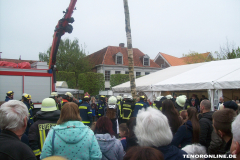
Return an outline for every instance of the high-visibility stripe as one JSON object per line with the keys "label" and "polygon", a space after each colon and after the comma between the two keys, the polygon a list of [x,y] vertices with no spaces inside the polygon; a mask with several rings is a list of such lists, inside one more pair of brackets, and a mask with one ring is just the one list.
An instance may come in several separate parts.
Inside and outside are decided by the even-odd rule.
{"label": "high-visibility stripe", "polygon": [[97,114],[100,116],[101,116],[101,114]]}
{"label": "high-visibility stripe", "polygon": [[88,114],[92,114],[92,112],[88,112]]}
{"label": "high-visibility stripe", "polygon": [[[122,119],[130,119],[131,113],[132,113],[132,109],[127,108],[123,108],[123,114]],[[129,117],[124,117],[124,110],[129,110],[130,112],[128,116]]]}
{"label": "high-visibility stripe", "polygon": [[87,109],[87,106],[79,106],[79,109]]}
{"label": "high-visibility stripe", "polygon": [[141,103],[137,103],[134,105],[138,105],[143,106],[143,104]]}
{"label": "high-visibility stripe", "polygon": [[41,153],[40,149],[36,149],[38,150],[33,150],[33,151],[36,157],[37,156],[41,154]]}
{"label": "high-visibility stripe", "polygon": [[44,140],[43,132],[45,132],[45,130],[39,130],[40,139],[41,149],[43,148]]}
{"label": "high-visibility stripe", "polygon": [[90,121],[82,121],[82,123],[90,123]]}
{"label": "high-visibility stripe", "polygon": [[102,107],[98,108],[101,109],[102,109]]}

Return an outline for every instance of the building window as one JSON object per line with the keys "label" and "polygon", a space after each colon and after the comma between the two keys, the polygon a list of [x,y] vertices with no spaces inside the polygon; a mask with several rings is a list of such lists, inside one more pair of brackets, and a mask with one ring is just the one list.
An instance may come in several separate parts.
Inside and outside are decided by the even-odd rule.
{"label": "building window", "polygon": [[110,71],[105,71],[105,81],[110,81]]}
{"label": "building window", "polygon": [[145,66],[149,66],[149,59],[148,58],[144,58],[144,64]]}
{"label": "building window", "polygon": [[123,64],[123,57],[122,53],[118,52],[116,55],[115,63],[118,64]]}
{"label": "building window", "polygon": [[121,74],[121,71],[115,71],[115,74]]}
{"label": "building window", "polygon": [[117,56],[117,64],[122,64],[122,56]]}
{"label": "building window", "polygon": [[129,74],[129,71],[125,71],[125,74]]}
{"label": "building window", "polygon": [[149,75],[151,73],[149,72],[145,72],[145,75]]}
{"label": "building window", "polygon": [[147,54],[143,56],[143,65],[146,66],[150,66],[150,58]]}
{"label": "building window", "polygon": [[141,76],[141,72],[136,72],[136,77],[137,77]]}

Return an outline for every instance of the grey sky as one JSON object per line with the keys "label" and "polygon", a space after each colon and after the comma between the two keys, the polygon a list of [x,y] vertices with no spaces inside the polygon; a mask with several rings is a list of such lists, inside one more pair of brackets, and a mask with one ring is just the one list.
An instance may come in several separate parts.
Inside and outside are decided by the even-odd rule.
{"label": "grey sky", "polygon": [[[144,53],[149,55],[153,60],[159,51],[177,57],[181,57],[183,53],[187,54],[190,50],[201,53],[209,51],[210,52],[219,51],[219,47],[227,42],[236,46],[240,46],[240,1],[238,0],[129,0],[130,18],[132,33],[133,47],[138,48]],[[58,21],[63,15],[62,11],[68,7],[70,0],[0,0],[0,52],[2,52],[2,58],[18,59],[21,54],[21,59],[34,60],[38,60],[38,56],[39,52],[46,52],[51,45],[55,27]],[[107,46],[117,46],[121,43],[126,43],[126,39],[123,0],[78,0],[76,5],[77,9],[73,14],[75,21],[73,24],[73,30],[72,34],[65,34],[62,38],[69,38],[71,39],[78,38],[80,44],[86,44],[86,51],[90,54],[99,50]]]}

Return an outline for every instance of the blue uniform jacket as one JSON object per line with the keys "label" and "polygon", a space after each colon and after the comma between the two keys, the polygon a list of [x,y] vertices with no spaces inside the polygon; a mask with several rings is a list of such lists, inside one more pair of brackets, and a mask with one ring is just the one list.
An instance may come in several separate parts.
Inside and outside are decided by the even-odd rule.
{"label": "blue uniform jacket", "polygon": [[92,121],[92,110],[90,104],[85,101],[79,106],[80,116],[82,119],[82,123],[86,124],[90,124]]}
{"label": "blue uniform jacket", "polygon": [[148,107],[146,103],[142,100],[140,100],[140,101],[135,103],[135,109],[134,107],[133,117],[136,117],[138,113],[138,111],[142,109],[143,108],[147,109],[146,108]]}
{"label": "blue uniform jacket", "polygon": [[8,100],[13,100],[7,96],[6,97],[5,102],[10,101]]}
{"label": "blue uniform jacket", "polygon": [[105,106],[106,106],[105,102],[101,101],[100,99],[97,105],[98,111],[98,115],[99,117],[104,116]]}

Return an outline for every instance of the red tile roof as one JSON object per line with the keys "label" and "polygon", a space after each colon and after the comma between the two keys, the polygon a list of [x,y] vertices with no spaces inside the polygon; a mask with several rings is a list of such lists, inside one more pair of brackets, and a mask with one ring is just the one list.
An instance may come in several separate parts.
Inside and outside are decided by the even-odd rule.
{"label": "red tile roof", "polygon": [[159,53],[163,56],[161,57],[165,57],[163,58],[172,66],[184,65],[187,63],[183,62],[185,61],[180,58],[175,57],[167,54],[161,53]]}
{"label": "red tile roof", "polygon": [[[87,57],[89,57],[89,61],[93,64],[93,67],[100,64],[111,65],[118,65],[116,64],[115,63],[115,54],[118,54],[116,53],[121,52],[123,55],[123,64],[119,66],[128,66],[128,52],[126,47],[109,46],[105,48],[92,54]],[[140,57],[144,56],[145,54],[140,51],[139,49],[135,48],[133,48],[134,66],[143,67],[149,67],[160,68],[160,66],[150,59],[150,66],[144,66],[142,60],[141,62]]]}
{"label": "red tile roof", "polygon": [[199,54],[203,56],[203,58],[202,59],[198,59],[197,62],[195,58],[194,60],[194,57],[182,57],[180,58],[169,55],[164,53],[160,53],[168,63],[172,66],[184,65],[187,64],[192,63],[196,63],[205,62],[205,61],[209,55],[211,53],[210,52]]}

